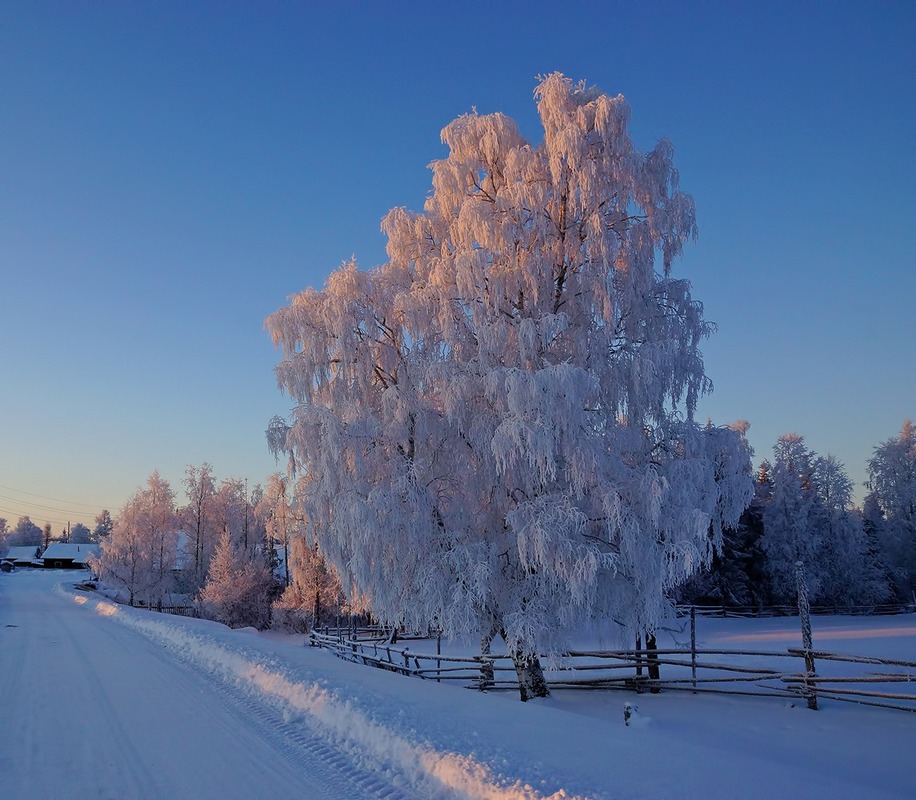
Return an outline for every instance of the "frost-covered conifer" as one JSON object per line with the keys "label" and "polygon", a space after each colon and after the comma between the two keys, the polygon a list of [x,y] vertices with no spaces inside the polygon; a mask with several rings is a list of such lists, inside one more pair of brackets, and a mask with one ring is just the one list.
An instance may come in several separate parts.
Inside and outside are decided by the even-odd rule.
{"label": "frost-covered conifer", "polygon": [[721,524],[734,524],[750,497],[749,460],[739,433],[697,426],[692,420],[696,401],[710,388],[698,346],[711,330],[686,281],[670,276],[672,261],[695,232],[693,200],[679,190],[671,145],[664,140],[646,155],[636,150],[627,132],[630,109],[625,101],[554,74],[544,78],[535,90],[545,141],[532,145],[503,114],[461,116],[442,131],[449,155],[433,164],[433,190],[421,214],[395,208],[382,223],[388,238],[388,262],[368,273],[349,263],[332,274],[323,291],[305,290],[267,320],[268,328],[283,357],[277,371],[279,385],[296,403],[289,425],[272,423],[272,445],[289,453],[304,480],[299,496],[322,551],[341,573],[345,586],[365,594],[381,621],[438,626],[448,635],[476,631],[486,640],[502,633],[515,659],[523,695],[542,692],[535,652],[561,647],[565,633],[588,617],[616,619],[633,629],[652,629],[666,609],[666,594],[707,560]]}
{"label": "frost-covered conifer", "polygon": [[91,540],[91,532],[88,527],[81,523],[77,523],[71,528],[69,536],[69,542],[79,544],[89,543]]}
{"label": "frost-covered conifer", "polygon": [[227,528],[222,535],[211,562],[206,583],[200,595],[206,615],[231,627],[242,627],[249,626],[262,629],[270,625],[270,608],[272,600],[273,580],[268,567],[261,558],[252,558],[241,545],[234,542],[232,534]]}
{"label": "frost-covered conifer", "polygon": [[821,595],[817,601],[840,606],[872,604],[888,599],[888,588],[874,554],[870,551],[861,514],[852,509],[852,484],[842,463],[833,455],[817,459],[815,471],[816,477],[816,490],[819,506],[817,518],[819,542],[821,553]]}
{"label": "frost-covered conifer", "polygon": [[95,519],[95,526],[92,532],[92,541],[97,542],[103,541],[112,531],[114,524],[109,511],[104,508]]}
{"label": "frost-covered conifer", "polygon": [[810,597],[817,597],[820,591],[820,571],[816,568],[821,564],[816,509],[817,499],[813,482],[813,473],[816,456],[805,445],[804,438],[794,433],[782,435],[775,446],[771,471],[772,491],[764,516],[765,533],[761,544],[767,555],[767,569],[772,600],[781,603],[794,603],[796,596],[796,561],[804,564]]}
{"label": "frost-covered conifer", "polygon": [[772,601],[794,604],[796,594],[795,565],[798,560],[803,562],[811,602],[820,604],[853,605],[878,602],[886,597],[887,592],[878,563],[870,552],[861,517],[851,509],[852,484],[842,464],[834,456],[820,457],[806,447],[803,437],[786,433],[775,446],[771,477],[772,490],[765,509],[762,543],[766,556],[766,569]]}
{"label": "frost-covered conifer", "polygon": [[8,541],[10,546],[29,546],[40,547],[42,544],[42,529],[37,525],[27,516],[23,516],[18,520],[17,524],[10,533]]}
{"label": "frost-covered conifer", "polygon": [[897,437],[893,437],[878,445],[868,463],[868,486],[870,490],[868,498],[873,507],[872,522],[877,531],[883,557],[892,574],[897,594],[902,600],[910,601],[916,591],[916,430],[911,420],[905,420]]}
{"label": "frost-covered conifer", "polygon": [[333,619],[340,606],[344,595],[337,573],[321,554],[316,545],[310,546],[305,536],[295,536],[290,543],[290,567],[291,581],[273,608],[285,614],[287,625],[300,629],[305,625],[312,627],[322,624],[322,620]]}

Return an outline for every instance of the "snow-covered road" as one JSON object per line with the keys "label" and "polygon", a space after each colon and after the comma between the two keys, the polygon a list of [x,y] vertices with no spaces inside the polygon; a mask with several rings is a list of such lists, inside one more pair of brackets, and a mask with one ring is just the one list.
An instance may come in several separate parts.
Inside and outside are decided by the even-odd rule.
{"label": "snow-covered road", "polygon": [[300,730],[292,737],[281,717],[177,657],[172,651],[127,626],[108,623],[50,588],[47,574],[17,574],[16,591],[3,593],[0,615],[0,795],[8,800],[47,798],[102,798],[114,800],[161,798],[254,798],[258,797],[337,798],[404,796],[327,749],[323,740]]}
{"label": "snow-covered road", "polygon": [[[258,800],[265,798],[376,800],[530,800],[597,797],[596,792],[568,792],[559,781],[564,770],[532,759],[545,746],[541,738],[524,736],[507,751],[502,743],[515,740],[527,724],[514,713],[518,707],[456,689],[427,684],[336,660],[330,653],[251,630],[234,631],[211,621],[182,618],[119,606],[99,594],[73,587],[82,574],[28,569],[3,577],[0,583],[0,793],[2,800],[93,798],[160,800]],[[537,787],[518,779],[519,761],[528,777],[537,778]],[[476,730],[482,722],[489,730],[482,742]],[[481,744],[489,762],[473,755]],[[470,716],[462,720],[464,702],[469,702]]]}
{"label": "snow-covered road", "polygon": [[[130,800],[310,800],[483,800],[756,799],[805,797],[809,800],[886,800],[916,797],[912,755],[916,734],[916,714],[825,702],[818,713],[775,698],[746,698],[679,694],[639,695],[638,725],[623,725],[622,702],[637,700],[633,694],[556,692],[550,699],[522,704],[510,694],[482,694],[443,683],[416,680],[338,660],[330,652],[302,646],[303,637],[230,629],[211,621],[182,618],[118,606],[97,593],[76,591],[73,584],[81,575],[59,571],[26,570],[0,575],[0,800]],[[826,642],[840,636],[851,651],[915,660],[916,640],[912,614],[896,618],[817,618],[815,637]],[[797,645],[798,630],[785,620],[703,620],[698,639],[712,646],[757,636],[778,649]]]}

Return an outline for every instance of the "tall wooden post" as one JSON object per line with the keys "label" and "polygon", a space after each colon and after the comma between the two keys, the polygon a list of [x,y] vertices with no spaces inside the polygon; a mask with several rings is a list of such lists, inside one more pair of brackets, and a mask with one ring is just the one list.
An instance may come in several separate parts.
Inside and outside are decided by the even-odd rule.
{"label": "tall wooden post", "polygon": [[805,663],[807,704],[809,709],[818,710],[817,702],[816,687],[812,679],[815,677],[815,665],[812,651],[813,647],[810,616],[810,608],[804,574],[804,566],[802,561],[796,561],[796,577],[798,597],[798,605],[802,629],[802,639]]}
{"label": "tall wooden post", "polygon": [[[441,630],[437,630],[436,643],[436,652],[437,656],[441,656]],[[437,682],[441,682],[441,660],[437,658]]]}
{"label": "tall wooden post", "polygon": [[650,692],[654,694],[659,693],[660,689],[658,685],[660,678],[660,671],[657,650],[657,644],[655,634],[647,632],[645,638],[646,643],[648,674],[650,681]]}
{"label": "tall wooden post", "polygon": [[691,606],[690,618],[691,640],[691,666],[693,693],[696,693],[697,668],[696,663],[696,611],[695,606]]}

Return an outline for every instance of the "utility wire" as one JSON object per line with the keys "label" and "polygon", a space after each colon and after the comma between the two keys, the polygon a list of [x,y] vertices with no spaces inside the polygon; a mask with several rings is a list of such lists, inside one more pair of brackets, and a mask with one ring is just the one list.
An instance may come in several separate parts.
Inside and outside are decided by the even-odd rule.
{"label": "utility wire", "polygon": [[[50,523],[60,527],[66,528],[68,523],[72,524],[80,519],[84,518],[83,514],[75,515],[69,519],[61,519],[33,513],[26,513],[0,508],[0,518],[5,518],[9,529],[14,529],[19,519],[23,517],[27,517],[34,523],[40,527],[39,523]],[[92,525],[86,525],[91,529]]]}
{"label": "utility wire", "polygon": [[80,516],[84,516],[91,512],[84,511],[45,505],[0,494],[0,500],[27,507],[59,512],[66,514],[72,514]]}
{"label": "utility wire", "polygon": [[68,506],[84,506],[90,508],[106,508],[105,504],[99,504],[79,502],[46,496],[7,486],[0,485],[0,489],[2,489],[20,494],[24,494],[41,499],[62,503]]}

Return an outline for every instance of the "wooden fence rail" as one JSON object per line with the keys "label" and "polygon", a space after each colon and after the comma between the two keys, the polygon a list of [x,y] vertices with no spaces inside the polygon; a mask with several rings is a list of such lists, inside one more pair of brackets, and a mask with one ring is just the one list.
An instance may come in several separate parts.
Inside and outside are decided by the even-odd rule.
{"label": "wooden fence rail", "polygon": [[[682,691],[723,694],[765,696],[810,700],[812,696],[843,702],[850,702],[916,712],[916,688],[911,692],[897,691],[901,684],[916,684],[916,662],[839,654],[791,648],[784,652],[754,650],[692,649],[569,651],[558,657],[541,658],[547,684],[554,689],[581,690]],[[311,632],[308,644],[330,650],[343,659],[422,679],[454,682],[469,688],[492,690],[517,689],[514,670],[509,656],[497,654],[466,656],[424,652],[390,644],[383,639],[347,638],[342,631]],[[832,662],[861,664],[889,669],[853,676],[821,674],[804,669],[806,655],[827,668]],[[650,679],[641,674],[650,661],[665,669],[664,678]]]}

